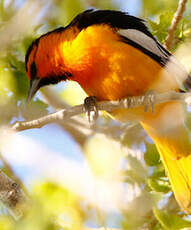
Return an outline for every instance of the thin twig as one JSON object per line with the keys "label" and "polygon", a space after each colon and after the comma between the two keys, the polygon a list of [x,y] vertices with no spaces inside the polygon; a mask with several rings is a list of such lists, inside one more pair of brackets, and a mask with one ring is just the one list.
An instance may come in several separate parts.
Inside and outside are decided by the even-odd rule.
{"label": "thin twig", "polygon": [[171,47],[174,36],[174,33],[176,29],[178,24],[182,17],[186,7],[187,0],[180,0],[178,6],[177,11],[176,11],[172,20],[171,25],[168,30],[168,35],[166,39],[164,44],[167,49],[170,49]]}
{"label": "thin twig", "polygon": [[[84,105],[82,104],[70,108],[68,109],[64,109],[54,113],[45,116],[35,120],[30,121],[18,122],[13,125],[12,128],[15,131],[20,131],[28,129],[36,128],[40,128],[45,125],[49,123],[61,121],[65,121],[69,119],[74,116],[84,113]],[[146,96],[138,96],[130,97],[123,99],[119,101],[107,101],[99,102],[97,105],[98,110],[104,110],[108,112],[111,112],[112,110],[125,108],[126,109],[138,107],[143,106],[151,106],[151,110],[152,108],[152,101],[150,105],[149,105],[145,102],[148,95]],[[159,94],[154,95],[154,99],[152,99],[155,104],[164,103],[164,102],[173,101],[186,101],[184,102],[189,103],[188,101],[191,97],[191,93],[179,93],[174,91],[170,91],[170,92]]]}

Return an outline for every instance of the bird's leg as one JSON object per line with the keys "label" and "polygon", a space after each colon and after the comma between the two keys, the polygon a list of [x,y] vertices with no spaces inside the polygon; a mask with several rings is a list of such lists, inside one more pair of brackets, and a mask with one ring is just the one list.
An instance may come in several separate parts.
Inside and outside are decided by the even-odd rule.
{"label": "bird's leg", "polygon": [[88,120],[89,122],[94,121],[98,118],[98,111],[97,104],[97,100],[95,96],[88,96],[90,97],[86,97],[84,100],[84,109],[87,114],[88,118]]}
{"label": "bird's leg", "polygon": [[144,96],[143,102],[144,106],[144,111],[147,112],[150,106],[152,113],[154,113],[155,96],[155,92],[151,90],[149,90],[149,92],[148,90]]}

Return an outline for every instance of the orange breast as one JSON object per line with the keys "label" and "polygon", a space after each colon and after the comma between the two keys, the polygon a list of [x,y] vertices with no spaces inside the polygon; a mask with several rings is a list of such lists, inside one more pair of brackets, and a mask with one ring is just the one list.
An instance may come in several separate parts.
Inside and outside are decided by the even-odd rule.
{"label": "orange breast", "polygon": [[177,88],[177,84],[172,76],[166,71],[155,61],[137,49],[125,43],[120,41],[118,35],[109,26],[98,25],[89,27],[85,30],[81,31],[77,37],[75,38],[70,46],[65,45],[64,49],[64,58],[66,65],[73,74],[73,79],[79,83],[88,95],[96,96],[100,100],[114,100],[123,98],[128,96],[144,94],[148,89],[152,89],[156,91],[162,92]]}

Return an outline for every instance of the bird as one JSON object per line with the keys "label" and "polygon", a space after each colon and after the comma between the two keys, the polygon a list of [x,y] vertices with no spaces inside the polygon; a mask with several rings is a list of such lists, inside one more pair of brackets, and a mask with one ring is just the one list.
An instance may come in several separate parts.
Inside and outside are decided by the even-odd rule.
{"label": "bird", "polygon": [[[161,93],[167,92],[172,90],[183,93],[191,88],[191,77],[185,68],[170,52],[165,49],[149,30],[145,20],[131,15],[126,12],[111,10],[88,9],[79,14],[65,27],[60,27],[41,36],[32,42],[27,51],[25,59],[27,77],[31,80],[28,95],[29,102],[39,89],[45,85],[56,84],[62,81],[70,80],[78,83],[88,96],[96,98],[97,101],[105,101],[118,100],[134,96],[145,95],[150,92]],[[172,101],[155,105],[154,113],[150,111],[145,112],[143,106],[137,108],[125,109],[116,109],[111,112],[112,117],[123,122],[132,121],[138,121],[142,126],[153,141],[157,148],[171,184],[176,200],[184,211],[191,214],[191,144],[189,138],[189,133],[184,123],[185,116],[181,103],[177,101]]]}

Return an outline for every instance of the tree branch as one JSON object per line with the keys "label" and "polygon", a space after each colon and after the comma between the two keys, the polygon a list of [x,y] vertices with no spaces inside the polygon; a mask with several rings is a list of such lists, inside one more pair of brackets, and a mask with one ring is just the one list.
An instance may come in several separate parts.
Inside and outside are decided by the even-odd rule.
{"label": "tree branch", "polygon": [[[129,97],[119,101],[110,101],[98,102],[97,105],[98,110],[104,110],[110,112],[115,109],[125,108],[126,109],[144,106],[148,107],[149,106],[152,108],[153,103],[156,104],[162,103],[170,101],[181,101],[185,102],[189,104],[191,100],[191,93],[179,93],[174,91],[170,91],[162,94],[152,94],[143,96],[139,96]],[[23,192],[16,183],[9,178],[0,170],[0,200],[8,209],[13,216],[18,219],[22,214],[22,209],[20,209],[20,204],[24,204],[26,200],[25,196]],[[32,121],[20,122],[15,123],[11,128],[16,131],[21,131],[27,129],[35,128],[39,128],[48,123],[53,122],[60,122],[58,121],[66,122],[67,120],[71,120],[71,117],[78,115],[85,112],[83,103],[82,105],[78,105],[70,108],[64,109],[48,115]]]}
{"label": "tree branch", "polygon": [[4,167],[7,174],[19,185],[20,185],[25,194],[28,194],[28,192],[20,178],[15,174],[12,168],[5,158],[4,158],[2,154],[0,152],[0,160],[1,160],[3,164],[3,168]]}
{"label": "tree branch", "polygon": [[179,2],[177,10],[175,13],[171,23],[170,29],[169,27],[168,31],[168,35],[166,39],[164,44],[167,49],[170,49],[171,47],[174,36],[174,33],[176,29],[178,24],[181,19],[186,7],[187,0],[179,0]]}
{"label": "tree branch", "polygon": [[23,192],[20,188],[19,185],[12,180],[0,170],[0,200],[3,204],[8,210],[13,217],[17,220],[21,217],[23,216],[23,208],[26,201],[26,198]]}
{"label": "tree branch", "polygon": [[[133,108],[141,106],[145,106],[145,108],[149,106],[152,108],[153,103],[156,104],[162,103],[170,101],[184,101],[188,104],[190,103],[191,93],[180,93],[173,91],[171,91],[166,93],[160,94],[140,96],[129,97],[121,100],[119,101],[108,101],[98,102],[97,105],[98,110],[104,110],[108,112],[110,112],[115,109],[120,109],[124,108],[126,109]],[[65,121],[69,119],[74,116],[81,114],[85,112],[83,104],[66,109],[64,109],[32,121],[17,122],[11,127],[15,131],[20,131],[28,129],[36,128],[40,128],[45,125],[49,123],[61,121]]]}

